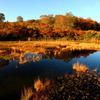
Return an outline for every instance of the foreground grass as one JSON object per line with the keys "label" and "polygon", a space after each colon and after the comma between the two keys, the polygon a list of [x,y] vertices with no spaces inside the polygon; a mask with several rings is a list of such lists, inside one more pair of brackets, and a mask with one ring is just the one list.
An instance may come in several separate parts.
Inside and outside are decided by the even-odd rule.
{"label": "foreground grass", "polygon": [[42,80],[38,78],[35,82],[34,80],[34,86],[31,88],[24,88],[24,91],[22,92],[21,99],[19,100],[100,100],[100,79],[99,74],[96,73],[97,69],[91,70],[86,66],[78,63],[76,63],[73,65],[73,69],[77,70],[76,71],[74,74],[70,75],[66,74],[63,76],[57,77],[57,78],[53,80],[49,79]]}

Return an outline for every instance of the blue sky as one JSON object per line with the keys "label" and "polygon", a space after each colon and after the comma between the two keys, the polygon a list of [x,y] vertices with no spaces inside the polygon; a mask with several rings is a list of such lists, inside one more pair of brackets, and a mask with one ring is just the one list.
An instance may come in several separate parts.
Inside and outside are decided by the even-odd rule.
{"label": "blue sky", "polygon": [[39,19],[40,17],[40,15],[46,15],[51,14],[55,15],[60,14],[64,15],[69,12],[71,12],[74,16],[86,18],[89,17],[92,19],[97,21],[100,22],[100,0],[0,0],[0,13],[4,13],[6,18],[5,22],[6,21],[16,21],[17,16],[22,16],[24,20],[33,19]]}

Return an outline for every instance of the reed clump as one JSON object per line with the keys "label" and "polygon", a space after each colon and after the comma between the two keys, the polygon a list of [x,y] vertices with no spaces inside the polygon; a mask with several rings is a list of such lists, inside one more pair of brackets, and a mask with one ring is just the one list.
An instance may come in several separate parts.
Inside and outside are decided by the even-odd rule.
{"label": "reed clump", "polygon": [[49,86],[51,81],[49,79],[45,79],[45,81],[40,80],[40,78],[38,78],[38,79],[34,81],[34,87],[36,90],[37,91],[41,90],[45,90],[47,86]]}
{"label": "reed clump", "polygon": [[[71,75],[67,74],[66,74],[63,76],[58,77],[53,80],[44,80],[44,81],[39,78],[35,81],[34,82],[34,87],[32,91],[32,96],[28,99],[26,100],[100,100],[100,80],[99,73],[95,72],[98,70],[90,70],[89,68],[82,64],[78,63],[74,64],[73,63],[73,68],[76,69],[76,73]],[[79,75],[77,72],[77,71],[81,73]],[[25,96],[22,93],[23,97]],[[77,66],[77,67],[74,66],[78,65]],[[79,70],[78,68],[79,66]],[[23,100],[22,98],[21,100]]]}
{"label": "reed clump", "polygon": [[74,69],[78,72],[85,72],[89,71],[89,68],[85,65],[81,64],[78,62],[73,64],[73,69]]}
{"label": "reed clump", "polygon": [[21,99],[19,100],[30,100],[31,96],[32,98],[33,92],[32,88],[28,87],[30,88],[25,88],[24,86],[24,89],[21,95]]}

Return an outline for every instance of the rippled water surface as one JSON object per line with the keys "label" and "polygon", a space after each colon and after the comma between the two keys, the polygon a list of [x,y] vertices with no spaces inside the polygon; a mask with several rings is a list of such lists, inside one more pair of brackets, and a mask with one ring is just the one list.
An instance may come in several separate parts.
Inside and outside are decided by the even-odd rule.
{"label": "rippled water surface", "polygon": [[54,78],[58,76],[64,75],[66,73],[72,74],[73,72],[72,65],[78,61],[79,62],[88,66],[89,66],[90,69],[98,68],[98,73],[100,70],[100,53],[99,51],[91,50],[86,50],[76,51],[78,50],[72,51],[68,50],[70,51],[57,52],[53,52],[53,50],[49,50],[51,51],[47,51],[45,54],[41,54],[35,55],[31,53],[30,54],[26,54],[24,58],[20,60],[18,59],[8,60],[0,59],[0,100],[8,100],[9,97],[9,100],[18,100],[20,99],[21,91],[21,89],[22,91],[24,86],[32,86],[35,78],[36,79],[38,78],[36,77],[44,78],[48,77],[50,78]]}

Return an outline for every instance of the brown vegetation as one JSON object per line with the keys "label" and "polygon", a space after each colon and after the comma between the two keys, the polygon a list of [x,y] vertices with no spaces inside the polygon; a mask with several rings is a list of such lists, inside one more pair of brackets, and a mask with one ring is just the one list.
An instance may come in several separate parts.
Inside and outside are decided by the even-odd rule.
{"label": "brown vegetation", "polygon": [[21,99],[22,100],[29,100],[29,98],[33,95],[33,91],[32,88],[28,87],[30,88],[24,88],[24,92],[22,92]]}
{"label": "brown vegetation", "polygon": [[[27,100],[99,100],[100,98],[100,77],[99,77],[97,72],[95,72],[96,70],[91,71],[90,69],[89,71],[89,68],[82,64],[77,63],[73,65],[74,69],[76,69],[76,74],[74,74],[70,75],[66,74],[63,76],[61,76],[54,79],[56,80],[49,81],[51,80],[46,80],[44,81],[39,79],[39,77],[37,81],[34,81],[34,89],[31,90],[32,91],[32,95],[31,97],[27,97]],[[23,98],[27,96],[26,93],[24,96],[23,93],[21,98],[23,97]],[[81,73],[77,75],[77,71]],[[74,66],[78,65],[77,66],[77,67]],[[23,100],[24,100],[24,99],[20,99]],[[30,87],[29,89],[30,91]],[[28,89],[26,90],[28,91]],[[25,89],[24,91],[26,91]]]}
{"label": "brown vegetation", "polygon": [[45,81],[40,80],[40,78],[38,78],[38,79],[34,81],[34,87],[36,90],[37,91],[41,90],[39,91],[44,90],[45,90],[47,86],[49,86],[51,82],[49,79],[45,79]]}
{"label": "brown vegetation", "polygon": [[67,13],[64,15],[54,15],[56,16],[50,15],[41,15],[39,20],[33,20],[23,21],[23,18],[20,16],[17,17],[17,22],[3,22],[5,18],[5,16],[2,12],[0,19],[0,40],[7,41],[23,40],[28,41],[37,40],[41,41],[40,40],[73,40],[99,40],[100,36],[100,24],[96,21],[92,20],[91,18],[87,18],[85,19],[81,17],[77,17],[75,16],[71,13]]}
{"label": "brown vegetation", "polygon": [[77,70],[75,71],[82,73],[80,72],[85,72],[89,71],[89,68],[88,67],[84,65],[79,63],[79,62],[73,64],[73,69]]}
{"label": "brown vegetation", "polygon": [[[65,41],[61,42],[62,41],[47,42],[43,41],[45,42],[41,41],[43,42],[38,41],[30,42],[21,41],[17,42],[9,42],[11,41],[7,42],[1,42],[0,40],[0,54],[6,58],[8,59],[8,57],[13,59],[14,58],[19,58],[21,62],[21,64],[22,62],[23,64],[22,59],[25,55],[25,54],[30,53],[32,53],[36,55],[40,53],[45,54],[47,50],[52,49],[54,53],[54,55],[63,51],[74,50],[100,50],[100,46],[99,43],[88,43],[72,42],[67,42],[69,41],[63,42]],[[10,55],[6,55],[6,53],[8,54]],[[25,62],[27,62],[26,60]]]}

